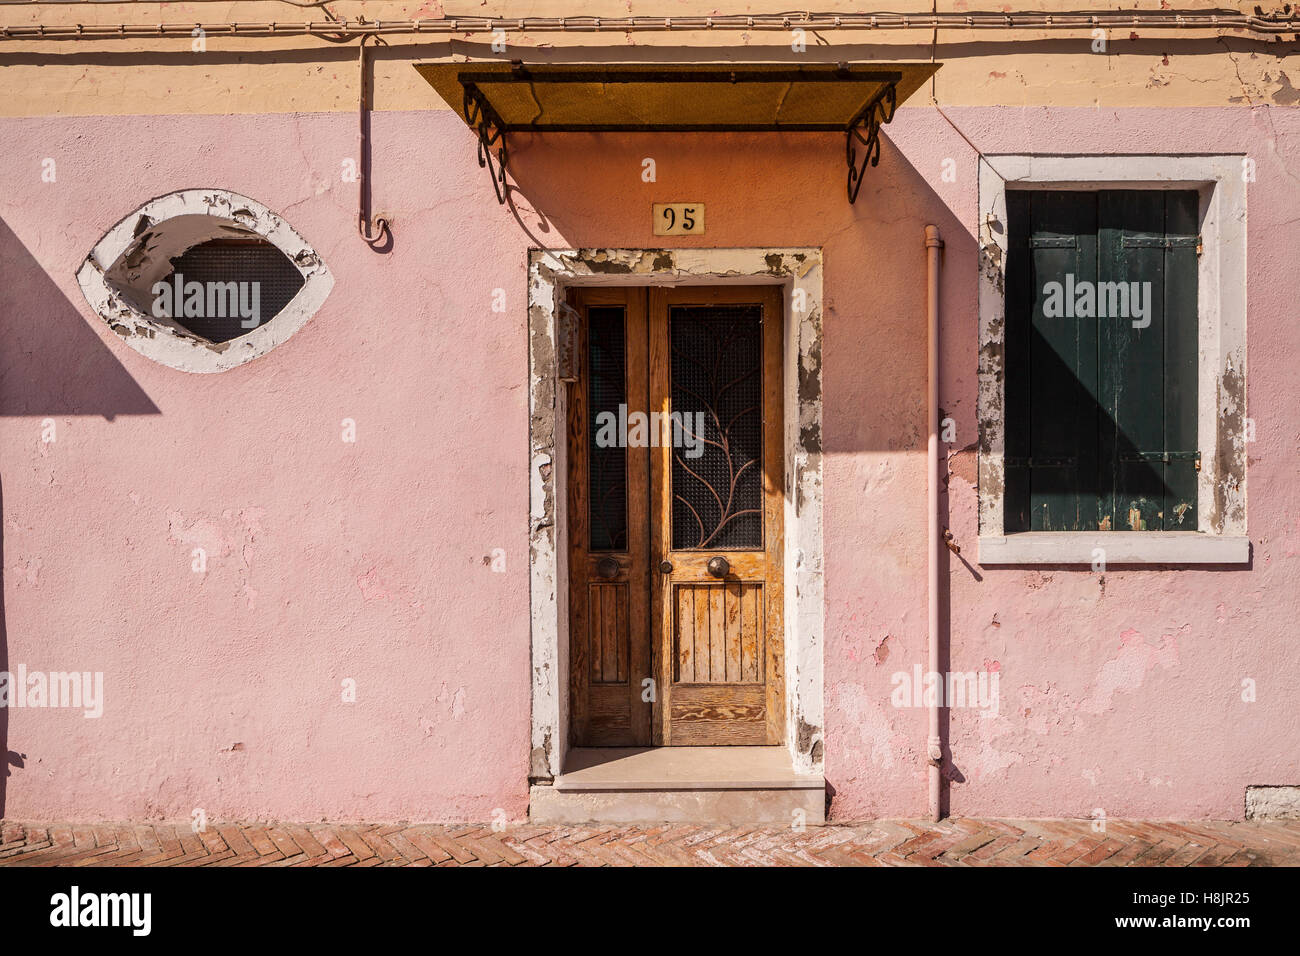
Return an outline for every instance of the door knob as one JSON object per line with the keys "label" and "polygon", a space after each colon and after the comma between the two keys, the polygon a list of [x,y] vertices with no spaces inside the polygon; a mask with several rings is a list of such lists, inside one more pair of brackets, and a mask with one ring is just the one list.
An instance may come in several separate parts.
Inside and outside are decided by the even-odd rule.
{"label": "door knob", "polygon": [[716,556],[709,560],[707,566],[707,570],[710,575],[716,578],[724,578],[730,571],[730,565],[726,558],[721,556]]}
{"label": "door knob", "polygon": [[619,566],[616,560],[607,557],[598,562],[596,568],[596,572],[598,576],[606,580],[613,580],[618,574],[619,570]]}
{"label": "door knob", "polygon": [[667,560],[662,560],[659,566],[659,570],[666,575],[673,571],[673,564]]}

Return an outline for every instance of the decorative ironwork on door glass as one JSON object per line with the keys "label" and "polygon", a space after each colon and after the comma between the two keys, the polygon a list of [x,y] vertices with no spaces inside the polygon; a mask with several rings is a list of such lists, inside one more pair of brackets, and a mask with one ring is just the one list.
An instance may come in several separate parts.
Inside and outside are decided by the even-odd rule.
{"label": "decorative ironwork on door glass", "polygon": [[626,551],[628,547],[627,488],[627,469],[626,450],[620,442],[598,444],[598,419],[602,412],[612,413],[618,420],[621,406],[626,406],[627,394],[625,359],[625,316],[623,307],[593,307],[588,310],[588,431],[589,469],[589,551]]}
{"label": "decorative ironwork on door glass", "polygon": [[756,549],[763,547],[762,370],[762,307],[757,305],[733,306],[674,306],[670,312],[672,411],[683,433],[672,449],[672,526],[674,550],[706,550]]}

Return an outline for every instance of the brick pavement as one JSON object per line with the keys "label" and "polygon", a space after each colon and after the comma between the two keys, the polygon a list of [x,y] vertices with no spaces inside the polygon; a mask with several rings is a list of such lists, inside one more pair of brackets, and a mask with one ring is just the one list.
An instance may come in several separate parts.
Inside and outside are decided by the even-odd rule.
{"label": "brick pavement", "polygon": [[510,826],[496,832],[488,825],[218,823],[197,834],[185,823],[68,824],[4,822],[0,830],[0,866],[910,866],[1300,866],[1300,821],[1232,822],[1107,821],[1104,833],[1094,832],[1091,820],[998,820],[961,818],[935,823],[901,820],[810,827],[801,832],[789,828],[688,825],[632,826]]}

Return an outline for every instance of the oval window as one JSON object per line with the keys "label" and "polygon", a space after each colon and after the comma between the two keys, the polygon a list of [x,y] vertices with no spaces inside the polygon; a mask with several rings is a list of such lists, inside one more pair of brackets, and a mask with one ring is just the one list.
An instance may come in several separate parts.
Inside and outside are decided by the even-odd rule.
{"label": "oval window", "polygon": [[261,356],[293,334],[316,312],[332,288],[332,277],[318,255],[292,227],[260,203],[226,190],[184,190],[153,200],[123,219],[98,242],[78,272],[78,281],[91,308],[130,346],[151,359],[180,370],[194,372],[220,372]]}

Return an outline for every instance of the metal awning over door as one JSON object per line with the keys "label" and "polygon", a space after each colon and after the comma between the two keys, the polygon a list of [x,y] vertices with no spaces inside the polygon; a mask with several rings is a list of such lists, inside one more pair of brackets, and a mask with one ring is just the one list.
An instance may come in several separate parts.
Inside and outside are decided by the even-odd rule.
{"label": "metal awning over door", "polygon": [[879,127],[893,119],[895,109],[939,69],[936,63],[852,63],[796,65],[785,63],[616,64],[598,63],[538,64],[498,62],[416,64],[416,68],[477,135],[479,164],[490,169],[498,200],[505,203],[505,169],[508,162],[507,135],[513,132],[753,132],[845,132],[849,201],[855,201],[867,165],[879,163]]}

